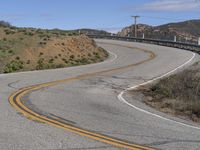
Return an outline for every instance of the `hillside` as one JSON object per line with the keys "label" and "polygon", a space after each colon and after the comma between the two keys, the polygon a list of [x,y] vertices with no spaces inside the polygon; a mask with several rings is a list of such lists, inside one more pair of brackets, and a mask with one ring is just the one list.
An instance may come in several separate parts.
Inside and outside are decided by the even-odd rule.
{"label": "hillside", "polygon": [[110,35],[112,34],[103,30],[89,29],[78,29],[76,30],[71,30],[75,33],[80,34],[91,34],[104,35]]}
{"label": "hillside", "polygon": [[[200,37],[200,20],[188,20],[190,21],[186,21],[177,23],[171,23],[158,26],[151,26],[142,24],[138,24],[138,37],[142,37],[143,32],[145,34],[145,38],[161,39],[166,40],[173,40],[175,35],[176,37],[177,35],[177,40],[182,42],[186,42],[197,43],[198,37]],[[134,36],[134,31],[135,33],[134,26],[135,25],[131,25],[131,26],[125,28],[120,32],[117,34],[120,36]]]}
{"label": "hillside", "polygon": [[65,67],[92,63],[99,62],[105,59],[109,55],[103,49],[99,48],[93,40],[84,35],[79,35],[72,31],[67,31],[55,29],[53,30],[49,30],[29,28],[19,28],[11,26],[4,22],[0,24],[0,72],[8,73],[18,71],[46,69]]}

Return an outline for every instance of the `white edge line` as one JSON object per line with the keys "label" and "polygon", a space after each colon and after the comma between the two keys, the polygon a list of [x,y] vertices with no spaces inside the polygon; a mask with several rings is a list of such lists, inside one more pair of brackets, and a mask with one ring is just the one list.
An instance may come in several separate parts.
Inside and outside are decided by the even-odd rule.
{"label": "white edge line", "polygon": [[157,80],[165,77],[171,74],[179,69],[183,67],[192,61],[196,55],[195,53],[192,53],[193,55],[190,59],[183,64],[172,70],[166,73],[165,74],[148,81],[128,88],[124,90],[117,96],[120,101],[124,103],[137,110],[142,112],[156,117],[164,120],[176,123],[183,126],[188,127],[195,129],[200,129],[200,127],[198,127],[191,125],[180,122],[170,119],[164,117],[154,113],[148,111],[135,106],[132,104],[131,104],[124,99],[126,98],[123,98],[123,94],[128,91],[135,89],[143,85],[146,85],[153,82]]}

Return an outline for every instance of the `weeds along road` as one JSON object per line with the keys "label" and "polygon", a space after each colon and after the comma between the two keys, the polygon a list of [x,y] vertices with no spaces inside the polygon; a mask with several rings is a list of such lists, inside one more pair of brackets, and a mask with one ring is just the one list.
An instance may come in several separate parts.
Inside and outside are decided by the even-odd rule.
{"label": "weeds along road", "polygon": [[[48,149],[121,149],[125,148],[132,149],[198,149],[200,146],[200,130],[196,124],[196,128],[191,128],[187,126],[151,115],[137,110],[124,103],[118,99],[117,95],[127,87],[134,86],[162,75],[180,66],[192,58],[193,54],[187,51],[159,46],[137,43],[107,40],[96,40],[98,45],[109,51],[111,55],[109,59],[101,63],[62,69],[17,73],[5,75],[0,75],[0,126],[0,149],[4,150],[11,149],[33,149],[35,150]],[[186,124],[192,124],[191,122],[187,122],[155,111],[149,108],[138,101],[130,101],[141,108],[169,119]],[[184,67],[187,67],[199,59],[197,55],[195,58]],[[131,97],[125,96],[128,100]]]}

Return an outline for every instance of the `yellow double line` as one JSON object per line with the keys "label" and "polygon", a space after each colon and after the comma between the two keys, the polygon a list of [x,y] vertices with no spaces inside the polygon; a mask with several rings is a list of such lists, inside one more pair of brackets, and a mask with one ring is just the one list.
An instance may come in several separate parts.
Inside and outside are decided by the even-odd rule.
{"label": "yellow double line", "polygon": [[[111,73],[122,70],[123,69],[127,69],[134,66],[144,63],[151,60],[155,58],[155,54],[152,52],[147,50],[135,48],[133,47],[123,46],[124,47],[137,49],[144,52],[149,54],[149,58],[140,62],[126,66],[97,72],[90,73],[82,75],[75,77],[50,82],[32,86],[27,87],[23,88],[18,91],[14,93],[9,97],[9,101],[11,105],[15,108],[21,113],[28,118],[34,120],[48,124],[71,132],[79,134],[79,135],[87,137],[101,142],[116,146],[117,147],[130,149],[135,150],[153,150],[153,148],[148,147],[137,144],[135,144],[119,139],[118,139],[101,134],[89,131],[79,127],[69,124],[63,122],[50,116],[46,116],[30,109],[21,102],[22,98],[26,95],[34,91],[59,84],[78,80],[84,79],[95,76],[100,74]],[[122,46],[117,44],[111,44],[113,45]]]}

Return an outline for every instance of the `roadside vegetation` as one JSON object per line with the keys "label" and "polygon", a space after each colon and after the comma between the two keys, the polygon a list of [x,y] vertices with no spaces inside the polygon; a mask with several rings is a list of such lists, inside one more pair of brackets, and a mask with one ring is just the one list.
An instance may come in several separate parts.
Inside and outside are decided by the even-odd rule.
{"label": "roadside vegetation", "polygon": [[183,118],[190,119],[196,122],[200,122],[200,62],[199,62],[195,64],[190,68],[177,74],[161,80],[157,83],[156,84],[149,87],[144,87],[140,89],[139,89],[145,96],[143,100],[145,103],[163,112],[172,114]]}
{"label": "roadside vegetation", "polygon": [[98,47],[94,41],[86,36],[82,34],[77,31],[68,31],[56,29],[51,30],[30,28],[20,28],[12,26],[8,23],[0,20],[0,73],[7,73],[19,71],[34,70],[49,69],[67,67],[71,66],[88,64],[102,61],[108,57],[108,55],[106,51]]}

